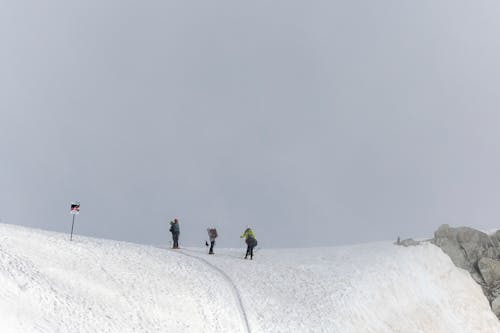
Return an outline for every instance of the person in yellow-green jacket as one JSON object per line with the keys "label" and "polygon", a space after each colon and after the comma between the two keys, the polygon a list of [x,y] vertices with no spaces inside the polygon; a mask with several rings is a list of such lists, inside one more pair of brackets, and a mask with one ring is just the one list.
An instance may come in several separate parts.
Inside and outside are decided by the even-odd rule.
{"label": "person in yellow-green jacket", "polygon": [[257,245],[257,241],[255,235],[253,231],[250,227],[247,227],[243,234],[239,237],[241,238],[245,238],[245,241],[247,245],[247,250],[244,259],[247,259],[248,255],[250,255],[250,259],[253,260],[253,250]]}

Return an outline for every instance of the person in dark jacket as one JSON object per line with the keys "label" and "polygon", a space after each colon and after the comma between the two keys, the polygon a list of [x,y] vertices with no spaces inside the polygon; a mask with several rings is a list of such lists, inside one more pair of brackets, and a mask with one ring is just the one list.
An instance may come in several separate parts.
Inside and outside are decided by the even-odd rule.
{"label": "person in dark jacket", "polygon": [[213,249],[215,244],[215,240],[218,236],[216,228],[212,227],[211,228],[207,228],[207,232],[209,237],[210,243],[209,255],[210,254],[214,254]]}
{"label": "person in dark jacket", "polygon": [[247,259],[248,255],[250,255],[250,259],[253,260],[253,250],[257,245],[257,241],[255,235],[253,231],[250,227],[247,227],[247,228],[244,232],[240,237],[241,238],[245,238],[245,241],[247,245],[247,250],[244,259]]}
{"label": "person in dark jacket", "polygon": [[178,249],[179,247],[178,243],[180,232],[179,223],[177,219],[174,219],[174,220],[170,222],[170,229],[169,229],[172,234],[173,244],[173,249]]}

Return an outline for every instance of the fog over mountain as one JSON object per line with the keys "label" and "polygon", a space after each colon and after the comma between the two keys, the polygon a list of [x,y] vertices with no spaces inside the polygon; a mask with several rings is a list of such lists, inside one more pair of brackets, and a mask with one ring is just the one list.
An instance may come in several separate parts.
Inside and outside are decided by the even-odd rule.
{"label": "fog over mountain", "polygon": [[77,217],[75,232],[85,235],[152,244],[166,244],[170,238],[167,222],[177,216],[181,224],[181,244],[198,245],[206,238],[206,226],[215,224],[219,231],[219,246],[237,246],[245,225],[252,225],[262,247],[331,245],[429,235],[442,223],[489,229],[500,227],[500,162],[500,38],[500,3],[496,1],[272,1],[105,1],[26,1],[0,1],[0,217],[2,222],[59,231],[70,231],[69,202],[79,199],[82,213]]}

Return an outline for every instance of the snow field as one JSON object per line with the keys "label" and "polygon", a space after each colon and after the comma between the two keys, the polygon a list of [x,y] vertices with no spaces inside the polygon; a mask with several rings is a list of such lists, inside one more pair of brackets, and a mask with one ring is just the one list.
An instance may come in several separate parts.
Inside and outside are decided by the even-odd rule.
{"label": "snow field", "polygon": [[211,262],[224,270],[237,284],[242,295],[253,332],[358,332],[362,333],[403,332],[465,332],[500,332],[500,323],[492,312],[482,291],[466,271],[456,268],[448,257],[438,248],[430,244],[408,248],[395,246],[389,243],[374,243],[345,247],[272,250],[260,250],[253,262],[245,262],[244,267],[234,264],[234,258],[242,255],[240,251],[225,251],[215,257],[208,257]]}
{"label": "snow field", "polygon": [[[197,261],[172,252],[145,246],[77,237],[72,243],[68,242],[66,235],[36,231],[10,226],[0,225],[1,242],[0,247],[0,308],[11,309],[1,314],[0,332],[200,332],[204,331],[221,332],[244,332],[238,312],[230,302],[233,298],[231,290],[212,270]],[[5,318],[10,318],[10,323],[6,324]]]}
{"label": "snow field", "polygon": [[327,248],[259,250],[253,261],[242,259],[244,250],[216,249],[216,256],[208,256],[204,249],[184,249],[176,251],[122,242],[95,239],[78,236],[70,243],[67,235],[0,224],[0,333],[59,332],[229,332],[320,332],[361,333],[414,332],[493,333],[500,332],[500,323],[493,314],[480,288],[465,271],[458,269],[440,249],[430,244],[410,248],[398,247],[388,243],[379,243]]}

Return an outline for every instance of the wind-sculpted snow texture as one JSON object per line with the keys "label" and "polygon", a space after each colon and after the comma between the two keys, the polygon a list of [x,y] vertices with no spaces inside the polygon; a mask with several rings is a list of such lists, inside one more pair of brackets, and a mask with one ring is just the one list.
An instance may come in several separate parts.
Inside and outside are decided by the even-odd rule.
{"label": "wind-sculpted snow texture", "polygon": [[186,253],[120,242],[78,237],[71,243],[65,235],[0,224],[0,332],[118,332],[247,332],[310,332],[369,333],[406,332],[451,332],[477,333],[500,332],[500,326],[480,288],[466,271],[456,268],[441,250],[430,244],[407,248],[381,243],[345,247],[277,250],[260,250],[253,261],[242,259],[243,250],[221,250],[214,256],[208,256],[203,249],[180,250]]}
{"label": "wind-sculpted snow texture", "polygon": [[120,242],[75,237],[73,242],[69,242],[67,235],[36,231],[0,224],[0,332],[59,332],[63,333],[92,332],[246,332],[239,315],[231,289],[222,278],[196,260],[166,250]]}

